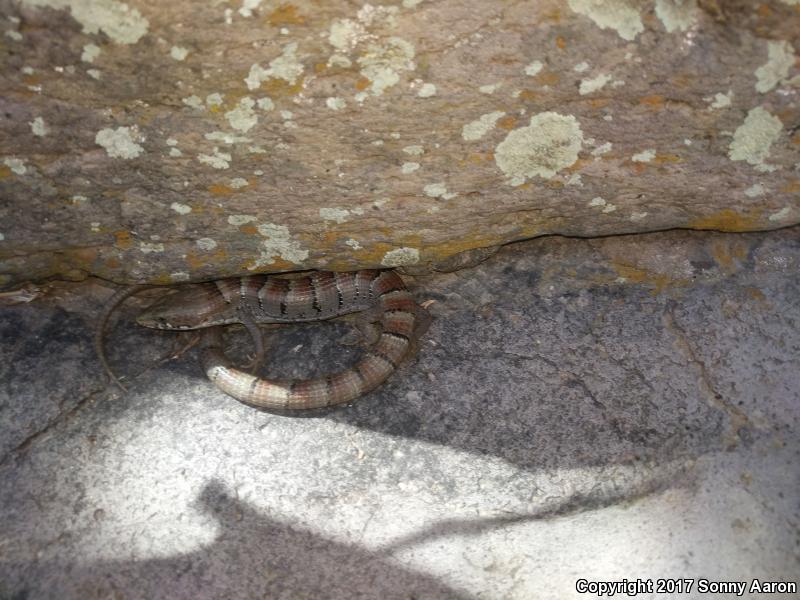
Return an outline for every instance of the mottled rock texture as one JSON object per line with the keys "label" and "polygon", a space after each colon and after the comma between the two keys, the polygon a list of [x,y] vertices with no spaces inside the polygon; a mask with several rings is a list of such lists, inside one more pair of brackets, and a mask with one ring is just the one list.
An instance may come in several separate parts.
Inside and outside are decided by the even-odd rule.
{"label": "mottled rock texture", "polygon": [[122,282],[170,283],[269,271],[397,266],[434,267],[464,251],[552,233],[591,236],[681,228],[745,231],[777,228],[800,222],[800,77],[796,51],[800,44],[800,5],[794,0],[760,2],[708,0],[587,0],[511,2],[407,0],[375,5],[339,1],[183,0],[166,3],[153,0],[0,0],[0,286],[51,276],[78,278],[91,274]]}

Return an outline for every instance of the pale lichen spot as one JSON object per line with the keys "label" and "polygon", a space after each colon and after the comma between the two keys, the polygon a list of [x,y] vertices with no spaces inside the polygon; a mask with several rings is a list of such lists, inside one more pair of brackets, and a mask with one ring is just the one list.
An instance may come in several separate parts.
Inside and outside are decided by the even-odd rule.
{"label": "pale lichen spot", "polygon": [[484,94],[492,94],[499,89],[502,85],[502,83],[496,83],[484,85],[479,87],[479,91]]}
{"label": "pale lichen spot", "polygon": [[159,253],[164,251],[164,243],[147,242],[141,241],[139,244],[139,249],[141,252],[146,254],[151,253]]}
{"label": "pale lichen spot", "polygon": [[420,168],[420,164],[416,162],[404,162],[401,167],[401,172],[404,174],[409,174],[419,169]]}
{"label": "pale lichen spot", "polygon": [[417,96],[421,98],[428,98],[436,95],[437,89],[435,85],[431,83],[424,83],[420,88],[418,92],[417,91]]}
{"label": "pale lichen spot", "polygon": [[610,213],[616,210],[618,210],[617,209],[616,205],[609,203],[603,207],[602,212],[605,213]]}
{"label": "pale lichen spot", "polygon": [[730,89],[727,94],[719,93],[715,94],[712,98],[706,98],[706,101],[710,102],[710,109],[719,109],[729,107],[732,103],[733,92]]}
{"label": "pale lichen spot", "polygon": [[361,244],[356,240],[351,238],[347,240],[344,243],[353,249],[358,250],[362,248]]}
{"label": "pale lichen spot", "polygon": [[637,5],[629,0],[568,0],[568,4],[573,11],[588,17],[603,29],[609,28],[615,30],[619,36],[628,41],[634,40],[638,34],[645,30]]}
{"label": "pale lichen spot", "polygon": [[728,155],[731,160],[738,161],[742,160],[763,170],[773,170],[776,168],[765,164],[765,160],[769,156],[772,143],[777,140],[783,127],[781,120],[760,106],[750,110],[742,125],[737,128],[730,143]]}
{"label": "pale lichen spot", "polygon": [[255,216],[249,215],[230,215],[227,220],[229,224],[237,227],[257,220]]}
{"label": "pale lichen spot", "polygon": [[656,0],[655,7],[655,13],[666,29],[670,33],[677,30],[685,31],[694,25],[699,15],[698,7],[695,0]]}
{"label": "pale lichen spot", "polygon": [[246,132],[253,128],[258,122],[258,117],[254,112],[255,101],[251,98],[245,95],[239,102],[235,108],[225,113],[225,117],[232,128],[244,132]]}
{"label": "pale lichen spot", "polygon": [[501,111],[496,111],[482,115],[476,120],[462,126],[462,136],[464,140],[469,141],[477,140],[483,137],[489,130],[493,128],[498,120],[507,114]]}
{"label": "pale lichen spot", "polygon": [[175,158],[183,156],[183,154],[181,150],[177,148],[173,147],[171,148],[170,148],[168,153],[170,157],[175,157]]}
{"label": "pale lichen spot", "polygon": [[606,142],[591,151],[591,155],[599,159],[600,156],[607,153],[611,151],[613,146],[611,142]]}
{"label": "pale lichen spot", "polygon": [[43,117],[36,117],[33,121],[29,122],[30,127],[33,134],[38,137],[43,137],[49,133],[49,129],[45,123]]}
{"label": "pale lichen spot", "polygon": [[49,7],[55,9],[69,9],[72,16],[82,27],[84,34],[95,34],[102,31],[106,35],[114,42],[120,44],[134,44],[147,33],[149,23],[136,8],[132,8],[128,4],[114,0],[22,0],[21,5],[35,8],[42,7]]}
{"label": "pale lichen spot", "polygon": [[580,82],[579,89],[579,95],[585,95],[594,92],[602,88],[610,81],[611,77],[605,74],[600,74],[595,77],[588,79],[584,79]]}
{"label": "pale lichen spot", "polygon": [[256,63],[252,64],[248,77],[244,80],[249,90],[259,89],[263,81],[271,78],[284,80],[291,85],[295,84],[297,80],[302,74],[304,70],[303,64],[298,59],[296,53],[298,45],[295,41],[284,47],[281,55],[274,59],[269,63],[270,67],[266,70]]}
{"label": "pale lichen spot", "polygon": [[217,242],[213,239],[209,238],[201,238],[196,240],[195,244],[202,250],[209,251],[214,250],[218,246]]}
{"label": "pale lichen spot", "polygon": [[268,97],[261,97],[256,102],[258,108],[264,111],[271,111],[275,109],[275,105],[272,99]]}
{"label": "pale lichen spot", "polygon": [[211,93],[206,96],[205,102],[207,106],[211,107],[215,107],[223,105],[224,96],[223,94],[216,92],[215,93]]}
{"label": "pale lichen spot", "polygon": [[190,274],[186,272],[174,272],[169,275],[172,282],[179,283],[189,281],[191,278]]}
{"label": "pale lichen spot", "polygon": [[238,11],[240,15],[247,18],[252,16],[254,10],[258,8],[262,0],[242,0],[242,5]]}
{"label": "pale lichen spot", "polygon": [[752,198],[758,197],[764,195],[766,190],[764,186],[760,183],[756,183],[751,186],[744,191],[745,196]]}
{"label": "pale lichen spot", "polygon": [[326,99],[326,105],[329,109],[334,110],[340,110],[346,107],[346,102],[343,98],[337,97],[330,97]]}
{"label": "pale lichen spot", "polygon": [[588,206],[593,207],[601,207],[606,205],[606,200],[601,197],[598,196],[593,198],[589,201]]}
{"label": "pale lichen spot", "polygon": [[204,138],[208,140],[223,143],[227,145],[231,145],[239,143],[248,143],[252,141],[250,138],[243,136],[239,136],[231,133],[220,131],[215,131],[204,134]]}
{"label": "pale lichen spot", "polygon": [[172,46],[170,50],[170,55],[174,60],[179,61],[183,61],[188,56],[189,50],[183,47],[176,46]]}
{"label": "pale lichen spot", "polygon": [[791,211],[791,207],[787,206],[772,214],[768,217],[770,221],[781,221],[787,219]]}
{"label": "pale lichen spot", "polygon": [[8,157],[3,160],[3,162],[7,168],[8,167],[14,174],[19,175],[23,175],[27,172],[27,168],[24,162],[24,160],[13,157]]}
{"label": "pale lichen spot", "polygon": [[218,147],[214,147],[212,155],[204,154],[199,154],[197,158],[199,162],[206,164],[216,169],[225,169],[229,168],[232,158],[231,154],[219,151]]}
{"label": "pale lichen spot", "polygon": [[89,76],[96,80],[100,80],[102,75],[101,71],[97,69],[88,69],[86,72]]}
{"label": "pale lichen spot", "polygon": [[757,81],[755,85],[756,90],[761,93],[765,93],[771,90],[784,79],[787,78],[790,70],[795,63],[794,49],[790,43],[784,40],[777,41],[768,41],[768,59],[766,63],[756,69],[755,74]]}
{"label": "pale lichen spot", "polygon": [[648,212],[635,212],[630,215],[630,220],[636,222],[634,221],[639,221],[643,219],[648,216]]}
{"label": "pale lichen spot", "polygon": [[644,163],[652,161],[656,155],[656,149],[647,149],[631,156],[631,160],[634,162],[640,162]]}
{"label": "pale lichen spot", "polygon": [[15,30],[6,30],[4,33],[5,36],[15,41],[20,41],[24,38],[23,37],[21,33]]}
{"label": "pale lichen spot", "polygon": [[137,126],[119,127],[115,129],[107,128],[100,130],[95,137],[95,143],[105,149],[109,157],[115,158],[130,159],[138,157],[145,150],[142,146],[136,143],[135,139],[140,141],[144,138],[139,134]]}
{"label": "pale lichen spot", "polygon": [[525,67],[525,74],[529,76],[536,76],[542,71],[544,64],[537,60],[531,63]]}
{"label": "pale lichen spot", "polygon": [[100,47],[92,43],[84,45],[82,50],[81,59],[83,62],[92,63],[99,55],[101,51]]}
{"label": "pale lichen spot", "polygon": [[424,0],[402,0],[402,4],[404,8],[413,9],[418,5]]}
{"label": "pale lichen spot", "polygon": [[240,189],[248,186],[249,182],[245,179],[241,177],[237,177],[230,180],[229,185],[232,189]]}
{"label": "pale lichen spot", "polygon": [[173,202],[170,206],[171,209],[177,213],[183,215],[189,214],[192,210],[191,206],[177,202]]}
{"label": "pale lichen spot", "polygon": [[384,43],[373,43],[368,46],[366,52],[356,60],[361,67],[360,74],[371,82],[369,89],[376,96],[382,95],[384,91],[398,83],[402,72],[414,69],[416,65],[413,61],[415,54],[414,45],[399,37],[389,37]]}
{"label": "pale lichen spot", "polygon": [[352,61],[346,56],[339,54],[334,54],[329,57],[327,64],[328,67],[335,67],[348,68],[352,65]]}
{"label": "pale lichen spot", "polygon": [[333,221],[340,224],[348,220],[351,211],[341,207],[326,207],[319,209],[319,216],[324,220],[329,221]]}
{"label": "pale lichen spot", "polygon": [[589,63],[585,61],[584,61],[577,64],[573,67],[573,70],[578,73],[581,73],[587,71],[590,67]]}
{"label": "pale lichen spot", "polygon": [[196,95],[192,95],[182,99],[183,104],[192,108],[199,109],[203,109],[203,103],[201,99]]}
{"label": "pale lichen spot", "polygon": [[440,198],[448,200],[457,196],[458,193],[448,192],[446,185],[442,182],[427,184],[423,189],[423,192],[428,196],[434,198]]}
{"label": "pale lichen spot", "polygon": [[552,177],[559,171],[576,163],[583,143],[583,135],[578,120],[572,115],[563,115],[549,111],[533,115],[528,126],[512,130],[495,149],[495,163],[511,179],[523,179],[538,176],[548,179]]}
{"label": "pale lichen spot", "polygon": [[403,152],[410,155],[415,156],[424,154],[424,148],[420,145],[411,145],[403,148]]}
{"label": "pale lichen spot", "polygon": [[249,269],[251,270],[274,263],[276,257],[299,265],[308,257],[309,253],[298,241],[291,239],[288,227],[269,223],[257,225],[258,233],[268,239],[263,241],[259,257]]}
{"label": "pale lichen spot", "polygon": [[418,249],[409,247],[401,247],[386,252],[381,262],[383,266],[391,268],[407,265],[412,265],[418,263],[420,257]]}
{"label": "pale lichen spot", "polygon": [[328,41],[333,46],[342,52],[348,52],[354,48],[366,35],[366,31],[363,25],[356,21],[349,19],[338,19],[333,21],[329,29]]}

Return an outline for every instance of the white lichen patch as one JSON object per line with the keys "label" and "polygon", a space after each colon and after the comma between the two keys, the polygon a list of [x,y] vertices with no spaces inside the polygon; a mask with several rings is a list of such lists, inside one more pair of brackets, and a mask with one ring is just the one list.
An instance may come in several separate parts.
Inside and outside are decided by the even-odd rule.
{"label": "white lichen patch", "polygon": [[183,61],[188,55],[189,51],[187,48],[176,46],[172,46],[170,50],[170,55],[174,60],[179,61]]}
{"label": "white lichen patch", "polygon": [[730,89],[727,94],[719,93],[715,94],[712,98],[706,98],[706,101],[710,102],[710,109],[719,109],[729,107],[732,103],[733,93]]}
{"label": "white lichen patch", "polygon": [[191,278],[190,274],[186,272],[174,272],[169,275],[172,282],[179,283],[189,281]]}
{"label": "white lichen patch", "polygon": [[417,96],[421,98],[428,98],[436,95],[437,89],[435,85],[431,83],[424,83],[420,88],[418,92],[417,91]]}
{"label": "white lichen patch", "polygon": [[484,85],[479,87],[479,92],[485,94],[492,94],[499,89],[502,85],[502,83],[496,83]]}
{"label": "white lichen patch", "polygon": [[229,183],[229,187],[233,189],[241,189],[248,186],[249,182],[245,179],[241,177],[237,177],[231,179]]}
{"label": "white lichen patch", "polygon": [[182,99],[182,103],[192,108],[199,109],[203,109],[203,103],[201,99],[196,95],[192,95]]}
{"label": "white lichen patch", "polygon": [[228,223],[238,227],[257,220],[256,216],[248,215],[230,215],[227,220]]}
{"label": "white lichen patch", "polygon": [[404,162],[401,167],[401,172],[404,174],[409,174],[416,171],[420,168],[420,164],[416,162]]}
{"label": "white lichen patch", "polygon": [[333,21],[329,29],[328,42],[340,52],[346,53],[352,50],[367,35],[365,27],[357,21],[349,19],[338,19]]}
{"label": "white lichen patch", "polygon": [[756,90],[761,93],[765,93],[771,90],[784,79],[788,77],[789,71],[795,62],[794,50],[791,44],[784,40],[768,42],[768,59],[766,63],[756,69],[755,74],[757,81],[755,85]]}
{"label": "white lichen patch", "polygon": [[49,133],[49,129],[46,124],[42,117],[36,117],[33,121],[29,122],[30,127],[33,134],[38,137],[43,137]]}
{"label": "white lichen patch", "polygon": [[215,93],[211,93],[206,96],[205,102],[208,107],[212,107],[221,106],[224,100],[224,95],[220,93],[216,92]]}
{"label": "white lichen patch", "polygon": [[524,71],[526,75],[531,76],[536,76],[542,71],[544,64],[537,60],[526,66]]}
{"label": "white lichen patch", "polygon": [[787,206],[772,214],[768,217],[770,221],[780,221],[784,220],[788,218],[791,212],[791,208]]}
{"label": "white lichen patch", "polygon": [[616,31],[621,38],[630,41],[634,40],[638,34],[645,30],[639,11],[639,3],[633,0],[568,0],[568,4],[573,11],[589,18],[602,29],[610,28]]}
{"label": "white lichen patch", "polygon": [[6,30],[4,33],[5,36],[15,41],[21,41],[23,38],[22,34],[18,31],[14,30]]}
{"label": "white lichen patch", "polygon": [[81,58],[82,62],[92,63],[99,55],[101,51],[100,47],[92,43],[90,43],[83,46]]}
{"label": "white lichen patch", "polygon": [[496,122],[507,113],[500,111],[496,111],[482,115],[476,120],[462,126],[462,136],[464,140],[471,141],[481,139],[491,129],[495,127]]}
{"label": "white lichen patch", "polygon": [[250,269],[252,270],[256,268],[274,263],[276,257],[296,264],[300,264],[308,257],[309,253],[298,241],[291,239],[288,227],[269,223],[261,224],[257,227],[259,234],[267,238],[262,244],[261,255]]}
{"label": "white lichen patch", "polygon": [[201,250],[208,251],[214,250],[218,245],[216,241],[210,238],[201,238],[197,240],[196,239],[195,243]]}
{"label": "white lichen patch", "polygon": [[165,248],[163,243],[147,242],[143,241],[139,243],[139,249],[141,252],[146,254],[151,253],[158,253],[163,252]]}
{"label": "white lichen patch", "polygon": [[606,200],[601,197],[598,196],[591,199],[588,204],[589,207],[601,207],[606,205]]}
{"label": "white lichen patch", "polygon": [[766,190],[764,186],[760,183],[756,183],[751,186],[744,191],[745,196],[752,198],[758,197],[764,195]]}
{"label": "white lichen patch", "polygon": [[573,67],[573,71],[580,73],[587,71],[590,67],[589,63],[585,61],[584,61],[577,64]]}
{"label": "white lichen patch", "polygon": [[613,146],[611,142],[606,142],[591,151],[591,155],[599,159],[600,156],[607,153],[611,151]]}
{"label": "white lichen patch", "polygon": [[199,162],[206,164],[216,169],[225,169],[229,168],[232,158],[231,154],[219,151],[218,147],[214,147],[212,155],[204,154],[199,154],[197,158]]}
{"label": "white lichen patch", "polygon": [[647,149],[631,156],[631,160],[634,162],[640,162],[644,163],[652,161],[656,155],[656,149]]}
{"label": "white lichen patch", "polygon": [[304,71],[303,65],[299,60],[296,54],[298,45],[295,41],[284,47],[281,55],[272,60],[269,64],[269,69],[264,69],[258,63],[252,64],[248,77],[244,80],[250,90],[258,89],[265,80],[270,79],[281,79],[293,86]]}
{"label": "white lichen patch", "polygon": [[600,74],[595,77],[581,80],[579,88],[579,95],[585,95],[594,92],[602,88],[610,81],[611,77],[605,74]]}
{"label": "white lichen patch", "polygon": [[348,220],[351,211],[341,207],[327,207],[319,209],[319,216],[324,220],[329,221],[333,221],[340,224]]}
{"label": "white lichen patch", "polygon": [[742,160],[763,170],[775,170],[764,162],[769,155],[772,143],[778,138],[783,127],[782,121],[760,106],[750,110],[742,125],[737,128],[730,143],[728,155],[731,160],[738,161]]}
{"label": "white lichen patch", "polygon": [[347,239],[344,243],[355,250],[358,250],[362,248],[361,244],[356,240],[351,238]]}
{"label": "white lichen patch", "polygon": [[86,71],[89,76],[96,80],[100,80],[102,76],[102,72],[97,69],[89,69]]}
{"label": "white lichen patch", "polygon": [[210,141],[218,142],[230,145],[241,143],[248,143],[252,141],[251,138],[236,135],[231,133],[219,131],[215,131],[204,134],[204,138]]}
{"label": "white lichen patch", "polygon": [[225,117],[232,128],[243,132],[247,132],[258,123],[258,117],[255,113],[254,108],[256,104],[252,98],[245,96],[239,102],[235,108],[225,113]]}
{"label": "white lichen patch", "polygon": [[260,110],[267,111],[271,111],[275,109],[275,105],[272,99],[268,97],[261,97],[256,102],[257,106]]}
{"label": "white lichen patch", "polygon": [[572,115],[563,115],[553,112],[544,112],[532,116],[528,126],[512,130],[495,149],[495,163],[511,179],[522,180],[536,176],[548,179],[552,177],[559,171],[576,163],[583,143],[583,135],[578,120]]}
{"label": "white lichen patch", "polygon": [[329,109],[334,110],[340,110],[346,107],[346,102],[343,98],[337,97],[330,97],[326,99],[326,105]]}
{"label": "white lichen patch", "polygon": [[4,165],[10,169],[14,174],[19,175],[23,175],[27,172],[27,168],[24,162],[24,160],[13,157],[8,157],[3,160]]}
{"label": "white lichen patch", "polygon": [[427,184],[423,189],[423,192],[428,196],[434,198],[440,198],[447,200],[456,197],[458,193],[448,192],[446,185],[442,182]]}
{"label": "white lichen patch", "polygon": [[386,267],[392,268],[407,265],[412,265],[418,263],[420,257],[418,249],[409,247],[402,247],[386,252],[382,259],[381,264]]}
{"label": "white lichen patch", "polygon": [[413,61],[415,50],[413,45],[400,37],[392,36],[383,43],[373,43],[369,45],[365,53],[356,60],[361,67],[360,74],[371,82],[369,89],[376,96],[382,95],[385,90],[397,84],[400,79],[400,73],[414,69],[416,65]]}
{"label": "white lichen patch", "polygon": [[424,148],[420,145],[411,145],[403,148],[403,152],[410,155],[414,156],[418,156],[424,154]]}
{"label": "white lichen patch", "polygon": [[42,7],[47,7],[55,9],[68,9],[75,20],[80,23],[85,34],[95,34],[101,31],[117,44],[133,44],[146,34],[149,26],[148,20],[142,16],[138,10],[125,3],[114,0],[21,0],[21,5],[35,8]]}
{"label": "white lichen patch", "polygon": [[630,220],[636,222],[634,221],[639,221],[643,219],[648,216],[648,212],[635,212],[630,215]]}
{"label": "white lichen patch", "polygon": [[655,13],[666,29],[670,33],[677,30],[685,31],[695,24],[699,15],[698,7],[696,0],[656,0],[655,7]]}
{"label": "white lichen patch", "polygon": [[100,130],[95,137],[95,143],[105,149],[109,157],[126,159],[132,159],[138,157],[145,149],[135,141],[137,140],[142,141],[143,137],[140,135],[136,126],[130,127],[119,127],[115,129],[107,128]]}
{"label": "white lichen patch", "polygon": [[240,15],[246,18],[252,16],[254,10],[258,8],[262,0],[242,0],[242,5],[238,11]]}
{"label": "white lichen patch", "polygon": [[618,210],[617,209],[616,205],[609,203],[602,209],[603,214],[604,213],[610,213],[616,210]]}
{"label": "white lichen patch", "polygon": [[183,215],[189,214],[193,209],[188,205],[176,202],[173,202],[170,206],[171,209],[177,213]]}

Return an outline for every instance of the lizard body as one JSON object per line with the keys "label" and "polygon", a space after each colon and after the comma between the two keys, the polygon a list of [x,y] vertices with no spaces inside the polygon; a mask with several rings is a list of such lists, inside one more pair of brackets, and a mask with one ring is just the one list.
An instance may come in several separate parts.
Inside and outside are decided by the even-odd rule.
{"label": "lizard body", "polygon": [[[349,273],[319,272],[297,279],[287,279],[269,275],[259,275],[188,285],[161,299],[139,316],[137,323],[148,327],[170,330],[205,329],[203,336],[202,363],[208,377],[221,390],[245,403],[261,407],[286,410],[318,408],[348,402],[375,388],[387,379],[412,349],[412,343],[419,334],[422,312],[398,275],[392,271],[363,270]],[[378,339],[354,366],[332,375],[306,380],[274,380],[257,377],[232,367],[223,350],[221,324],[244,323],[256,339],[257,323],[293,323],[323,320],[367,310],[382,327]]]}

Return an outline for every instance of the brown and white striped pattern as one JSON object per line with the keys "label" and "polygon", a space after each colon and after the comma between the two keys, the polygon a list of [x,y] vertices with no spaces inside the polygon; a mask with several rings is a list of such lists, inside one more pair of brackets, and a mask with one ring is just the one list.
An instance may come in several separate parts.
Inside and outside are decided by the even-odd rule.
{"label": "brown and white striped pattern", "polygon": [[[202,359],[204,368],[211,381],[221,390],[245,403],[273,409],[306,409],[324,407],[348,402],[375,388],[387,379],[409,352],[414,335],[418,308],[399,275],[391,271],[364,270],[352,273],[317,272],[301,279],[283,279],[272,276],[258,276],[221,280],[198,286],[205,305],[214,307],[211,314],[195,307],[196,322],[192,322],[180,305],[189,301],[186,295],[181,297],[177,294],[166,298],[162,305],[149,309],[149,325],[167,329],[208,328],[204,335]],[[316,379],[279,381],[260,378],[233,368],[224,353],[220,324],[240,321],[244,310],[250,319],[262,323],[279,323],[322,320],[349,313],[365,310],[376,305],[380,311],[381,334],[379,339],[354,366],[338,373]],[[216,299],[211,297],[216,288]]]}

